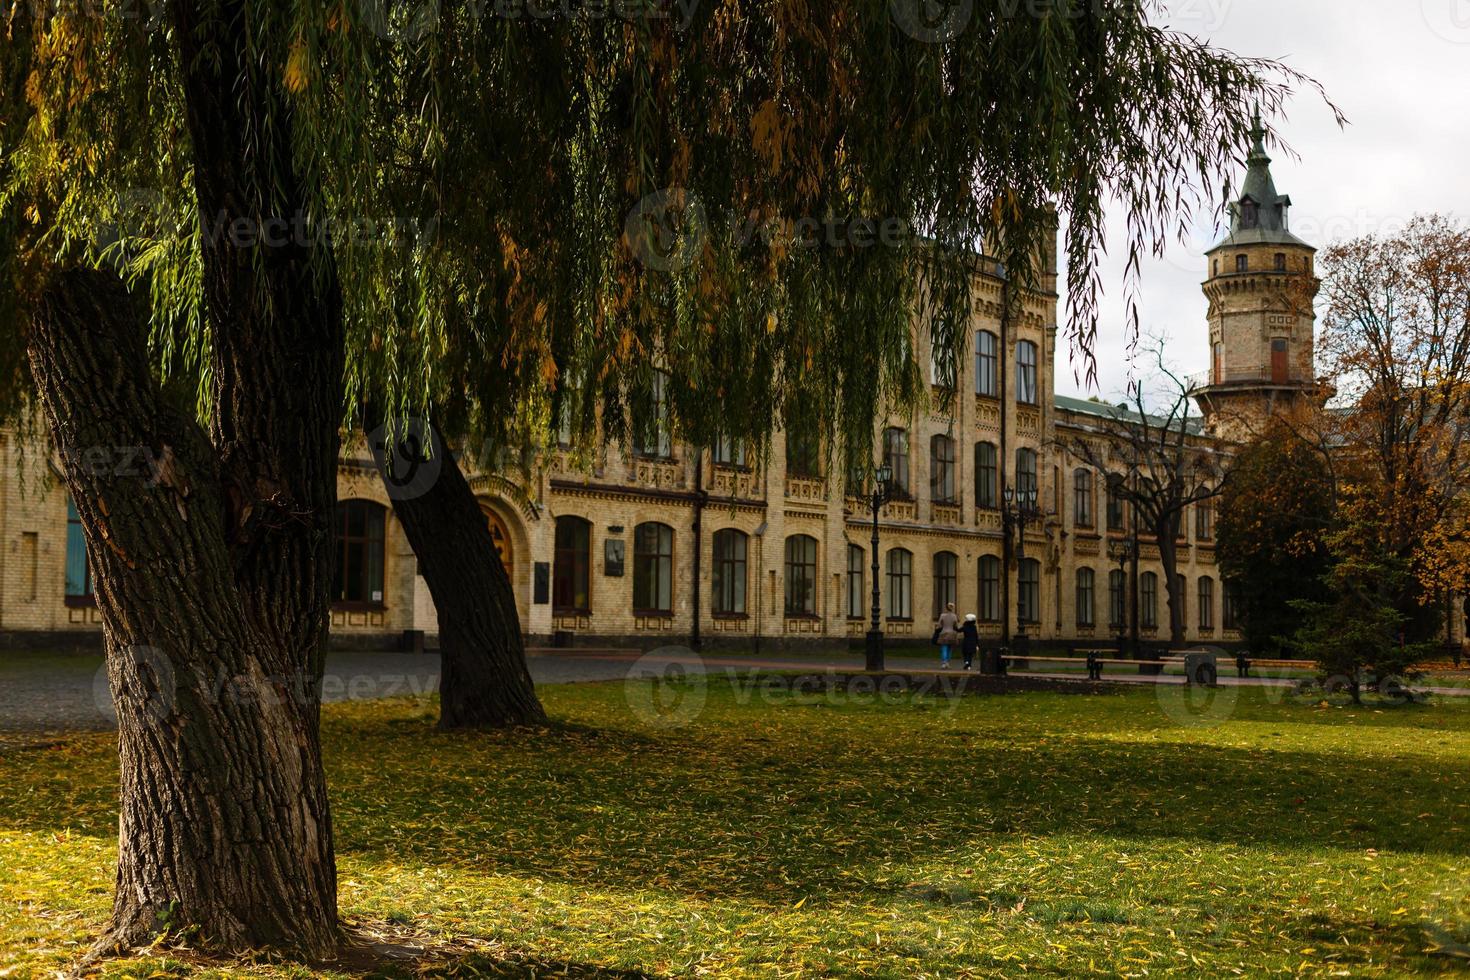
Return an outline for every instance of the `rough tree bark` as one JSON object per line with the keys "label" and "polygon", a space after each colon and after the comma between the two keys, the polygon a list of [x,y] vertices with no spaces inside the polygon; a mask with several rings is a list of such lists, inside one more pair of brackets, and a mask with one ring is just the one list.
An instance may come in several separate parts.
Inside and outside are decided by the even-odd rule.
{"label": "rough tree bark", "polygon": [[396,442],[389,446],[381,420],[371,415],[368,421],[370,449],[384,479],[397,517],[403,525],[437,609],[441,658],[441,728],[494,728],[545,724],[546,718],[529,674],[512,584],[501,562],[484,515],[455,458],[434,425],[425,430],[416,421],[413,431],[394,431]]}
{"label": "rough tree bark", "polygon": [[[119,855],[112,921],[98,951],[135,948],[165,931],[197,930],[193,942],[225,949],[286,948],[312,956],[328,956],[337,943],[334,858],[330,817],[318,745],[315,676],[302,669],[302,651],[293,644],[302,629],[272,629],[262,610],[273,605],[255,574],[241,574],[241,550],[230,541],[238,530],[216,451],[194,420],[165,402],[150,370],[144,325],[121,281],[106,272],[70,271],[55,273],[41,294],[29,332],[29,352],[43,407],[87,536],[118,720],[121,785]],[[294,572],[309,581],[320,573],[311,567]],[[321,555],[301,554],[302,562],[317,563]]]}

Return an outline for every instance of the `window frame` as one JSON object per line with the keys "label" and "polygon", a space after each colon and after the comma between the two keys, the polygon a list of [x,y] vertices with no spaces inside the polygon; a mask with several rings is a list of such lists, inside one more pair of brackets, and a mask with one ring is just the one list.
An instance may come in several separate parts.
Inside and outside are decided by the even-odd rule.
{"label": "window frame", "polygon": [[[731,527],[715,531],[711,540],[712,567],[711,602],[712,614],[718,618],[738,619],[748,617],[749,583],[748,578],[749,536],[743,530]],[[726,550],[722,555],[722,544]]]}
{"label": "window frame", "polygon": [[950,603],[958,606],[958,578],[959,556],[954,552],[943,550],[934,553],[931,559],[931,578],[933,606],[933,617],[936,621]]}
{"label": "window frame", "polygon": [[955,440],[946,434],[936,433],[930,438],[930,498],[933,503],[947,505],[955,505],[956,464]]}
{"label": "window frame", "polygon": [[1108,578],[1110,627],[1114,629],[1123,629],[1127,624],[1128,613],[1127,602],[1127,575],[1125,571],[1118,569],[1110,569]]}
{"label": "window frame", "polygon": [[[784,560],[784,600],[783,611],[786,618],[817,618],[818,564],[818,542],[814,536],[798,533],[786,536],[783,548]],[[798,584],[805,584],[804,595],[800,603],[792,601]],[[794,546],[803,550],[800,554],[793,554]]]}
{"label": "window frame", "polygon": [[[552,594],[553,615],[591,614],[592,522],[578,514],[559,515],[555,520],[553,535]],[[577,541],[565,546],[562,542],[563,526],[569,529],[578,528],[585,532],[585,550],[578,561]],[[569,578],[572,602],[564,603],[559,601],[563,594],[562,586]],[[586,602],[580,605],[575,602],[577,589],[580,583]],[[570,556],[571,563],[563,574],[563,556]],[[579,574],[582,581],[578,582]]]}
{"label": "window frame", "polygon": [[895,426],[886,427],[883,434],[883,463],[890,468],[891,474],[889,486],[894,497],[908,500],[911,496],[910,447],[908,430]]}
{"label": "window frame", "polygon": [[[386,608],[387,508],[376,501],[365,498],[350,498],[338,501],[333,515],[334,535],[334,572],[332,586],[332,608],[337,609],[378,611]],[[348,574],[350,570],[350,549],[355,546],[363,549],[358,585],[362,586],[364,598],[350,598],[346,596]],[[364,533],[349,534],[354,508],[364,512]],[[379,598],[371,598],[375,591]]]}
{"label": "window frame", "polygon": [[847,618],[851,620],[860,620],[865,619],[867,591],[865,587],[865,577],[867,573],[867,557],[864,549],[859,545],[847,543],[847,579],[846,584]]}
{"label": "window frame", "polygon": [[[644,458],[666,460],[673,459],[672,436],[669,417],[668,386],[670,377],[667,371],[654,370],[647,402],[635,402],[631,438],[633,454]],[[644,418],[642,413],[651,413],[650,417]]]}
{"label": "window frame", "polygon": [[1214,579],[1207,575],[1197,578],[1197,609],[1198,629],[1203,630],[1211,630],[1215,629],[1214,604]]}
{"label": "window frame", "polygon": [[975,394],[981,397],[994,398],[998,397],[998,336],[991,331],[982,329],[976,332],[975,371]]}
{"label": "window frame", "polygon": [[979,557],[977,571],[979,618],[981,622],[994,624],[1002,621],[1003,612],[1001,608],[1000,585],[1002,572],[1001,561],[998,556],[986,554]]}
{"label": "window frame", "polygon": [[1039,404],[1038,379],[1038,347],[1034,342],[1027,340],[1018,340],[1016,346],[1016,400],[1018,404],[1035,405]]}
{"label": "window frame", "polygon": [[[64,572],[64,604],[73,607],[96,606],[95,583],[86,546],[85,531],[73,498],[68,493],[66,497],[67,519],[67,530]],[[80,591],[73,591],[73,564],[79,559],[81,572]]]}
{"label": "window frame", "polygon": [[1158,576],[1153,571],[1144,571],[1139,578],[1139,625],[1141,629],[1158,629]]}
{"label": "window frame", "polygon": [[1021,558],[1017,565],[1017,615],[1020,622],[1029,625],[1035,625],[1041,622],[1040,584],[1041,574],[1040,560],[1033,558]]}
{"label": "window frame", "polygon": [[[978,508],[993,510],[999,507],[999,461],[998,449],[995,443],[983,440],[974,444],[975,484],[975,504]],[[984,458],[988,455],[988,461]]]}
{"label": "window frame", "polygon": [[896,546],[888,550],[885,566],[887,574],[888,596],[888,614],[886,618],[890,621],[905,622],[913,622],[913,553],[905,548]]}
{"label": "window frame", "polygon": [[[674,553],[673,528],[659,521],[645,521],[635,526],[633,538],[633,573],[632,608],[635,615],[666,617],[672,616],[674,603],[673,563]],[[643,549],[646,528],[655,535],[655,550],[651,552]],[[640,603],[639,599],[654,599],[652,603]],[[652,581],[645,579],[651,571]],[[663,546],[667,541],[667,551]]]}
{"label": "window frame", "polygon": [[1073,527],[1091,529],[1095,527],[1095,515],[1093,510],[1094,490],[1095,483],[1092,471],[1084,466],[1074,470],[1073,477],[1074,500],[1073,505]]}
{"label": "window frame", "polygon": [[1095,572],[1091,567],[1081,566],[1076,569],[1074,577],[1075,608],[1076,624],[1078,628],[1096,628],[1095,593]]}

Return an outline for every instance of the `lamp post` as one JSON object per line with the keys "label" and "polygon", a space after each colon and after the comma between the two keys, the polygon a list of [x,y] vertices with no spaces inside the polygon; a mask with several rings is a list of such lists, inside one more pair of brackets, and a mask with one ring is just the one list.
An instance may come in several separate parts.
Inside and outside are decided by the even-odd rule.
{"label": "lamp post", "polygon": [[876,469],[874,485],[870,493],[870,501],[872,517],[871,554],[871,615],[870,628],[866,635],[865,654],[865,666],[868,671],[884,671],[883,633],[880,626],[879,547],[879,521],[880,509],[890,496],[891,467],[885,464]]}
{"label": "lamp post", "polygon": [[1123,595],[1117,623],[1119,656],[1124,657],[1127,652],[1125,644],[1128,629],[1126,621],[1128,617],[1128,567],[1134,556],[1134,541],[1126,538],[1119,540],[1111,540],[1108,545],[1108,554],[1111,560],[1117,563],[1120,577],[1123,584]]}
{"label": "lamp post", "polygon": [[[1025,560],[1025,531],[1028,521],[1041,516],[1037,506],[1037,489],[1033,486],[1018,490],[1007,484],[1003,492],[1004,506],[1002,514],[1003,520],[1003,532],[1009,537],[1012,525],[1017,526],[1017,542],[1016,549],[1018,582],[1016,610],[1016,642],[1019,647],[1024,647],[1026,640],[1026,622],[1022,615],[1019,576]],[[1005,614],[1010,616],[1010,609]]]}

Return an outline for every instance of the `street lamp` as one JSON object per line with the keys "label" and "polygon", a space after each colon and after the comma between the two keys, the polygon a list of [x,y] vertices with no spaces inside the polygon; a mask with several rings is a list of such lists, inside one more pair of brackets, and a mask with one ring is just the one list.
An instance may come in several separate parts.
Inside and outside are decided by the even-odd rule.
{"label": "street lamp", "polygon": [[1129,604],[1128,599],[1128,567],[1135,557],[1135,545],[1132,539],[1125,538],[1110,541],[1108,545],[1108,557],[1116,563],[1123,585],[1123,593],[1121,607],[1116,625],[1118,633],[1119,657],[1127,656],[1125,644],[1128,628],[1127,624]]}
{"label": "street lamp", "polygon": [[884,670],[883,634],[880,626],[879,553],[879,521],[880,509],[889,498],[891,493],[892,468],[885,464],[878,467],[875,473],[875,482],[870,494],[872,521],[871,548],[871,573],[872,579],[870,628],[866,635],[866,670],[880,672]]}
{"label": "street lamp", "polygon": [[[1018,600],[1020,592],[1019,575],[1024,562],[1025,530],[1029,520],[1040,518],[1041,514],[1037,508],[1037,491],[1034,486],[1024,487],[1018,490],[1009,485],[1003,491],[1004,507],[1002,513],[1004,534],[1009,538],[1012,524],[1017,527],[1017,540]],[[1024,647],[1026,623],[1022,615],[1021,604],[1019,600],[1016,604],[1016,639],[1018,647]]]}

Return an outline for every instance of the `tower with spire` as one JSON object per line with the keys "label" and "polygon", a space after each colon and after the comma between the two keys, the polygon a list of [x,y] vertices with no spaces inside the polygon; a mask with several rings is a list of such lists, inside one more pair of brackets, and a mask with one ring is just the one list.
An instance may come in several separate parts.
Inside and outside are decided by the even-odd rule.
{"label": "tower with spire", "polygon": [[1315,376],[1313,299],[1320,285],[1314,271],[1315,248],[1291,233],[1289,223],[1290,197],[1276,190],[1265,145],[1265,129],[1257,106],[1251,131],[1252,143],[1240,196],[1229,206],[1230,227],[1224,237],[1207,252],[1208,271],[1202,288],[1207,299],[1211,361],[1208,383],[1195,392],[1209,431],[1224,439],[1244,442],[1260,431],[1273,415],[1293,415],[1320,405],[1324,394]]}

